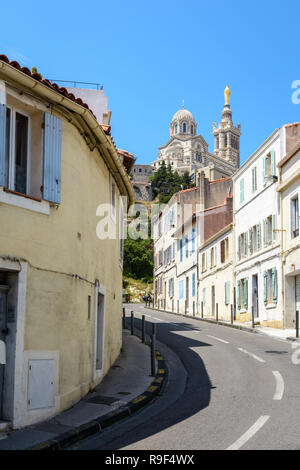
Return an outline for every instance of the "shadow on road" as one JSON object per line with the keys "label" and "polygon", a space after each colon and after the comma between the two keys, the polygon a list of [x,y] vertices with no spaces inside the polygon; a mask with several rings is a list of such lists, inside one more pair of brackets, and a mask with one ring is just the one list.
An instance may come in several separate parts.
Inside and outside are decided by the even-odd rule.
{"label": "shadow on road", "polygon": [[[207,343],[187,337],[177,333],[188,331],[180,326],[200,331],[200,327],[194,328],[189,324],[183,323],[176,327],[168,322],[159,322],[157,325],[157,340],[165,344],[174,351],[180,358],[188,374],[188,378],[184,393],[177,400],[177,401],[150,419],[145,418],[144,422],[128,432],[110,442],[105,444],[104,448],[111,450],[119,449],[146,438],[189,418],[208,406],[210,402],[212,384],[200,355],[193,349],[196,348],[210,347],[211,345]],[[140,336],[141,332],[142,322],[140,318],[134,317],[135,334]],[[148,341],[151,333],[151,323],[146,320],[146,333]],[[130,330],[130,318],[126,316],[126,326]],[[169,387],[165,392],[166,397],[172,392]],[[150,351],[149,353],[149,374],[150,372]],[[154,406],[159,406],[159,400]]]}

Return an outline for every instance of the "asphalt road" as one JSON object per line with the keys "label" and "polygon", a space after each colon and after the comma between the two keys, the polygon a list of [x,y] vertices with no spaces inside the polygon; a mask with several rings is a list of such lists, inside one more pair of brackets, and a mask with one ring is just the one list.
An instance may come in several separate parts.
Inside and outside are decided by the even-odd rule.
{"label": "asphalt road", "polygon": [[133,309],[137,318],[136,325],[140,328],[142,314],[146,315],[146,322],[157,322],[157,349],[163,354],[170,372],[169,381],[164,394],[135,416],[113,426],[106,431],[82,442],[74,449],[139,450],[184,450],[251,449],[260,450],[283,449],[300,449],[300,364],[293,363],[292,357],[300,359],[300,355],[291,343],[219,325],[171,314],[146,309],[142,306],[129,305],[125,308],[127,316]]}

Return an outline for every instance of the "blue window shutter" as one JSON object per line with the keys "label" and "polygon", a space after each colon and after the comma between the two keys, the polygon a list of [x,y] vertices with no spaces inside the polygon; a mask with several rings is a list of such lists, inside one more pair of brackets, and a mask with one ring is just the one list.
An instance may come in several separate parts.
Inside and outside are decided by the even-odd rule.
{"label": "blue window shutter", "polygon": [[273,149],[271,152],[271,169],[272,175],[276,175],[275,160],[275,152]]}
{"label": "blue window shutter", "polygon": [[264,304],[267,305],[268,299],[267,287],[268,279],[268,275],[266,271],[265,270],[263,275],[264,281]]}
{"label": "blue window shutter", "polygon": [[6,106],[4,103],[0,103],[0,186],[4,186],[5,184],[6,164]]}
{"label": "blue window shutter", "polygon": [[237,300],[238,308],[240,311],[241,307],[241,282],[239,279],[237,282]]}
{"label": "blue window shutter", "polygon": [[244,279],[244,308],[247,309],[248,307],[248,279]]}
{"label": "blue window shutter", "polygon": [[51,202],[60,203],[61,199],[61,154],[62,132],[62,120],[46,112],[44,115],[44,135],[43,158],[43,198]]}

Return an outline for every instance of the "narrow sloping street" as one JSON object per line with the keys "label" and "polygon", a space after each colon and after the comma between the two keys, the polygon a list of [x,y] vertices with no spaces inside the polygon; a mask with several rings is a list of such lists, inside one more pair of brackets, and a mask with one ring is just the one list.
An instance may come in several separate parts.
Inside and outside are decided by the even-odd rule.
{"label": "narrow sloping street", "polygon": [[[142,306],[131,306],[138,318],[134,324],[140,328],[140,319],[142,314],[147,315],[146,320],[156,322],[158,345],[168,364],[170,375],[168,386],[163,396],[159,398],[135,417],[114,426],[109,430],[78,445],[76,449],[120,449],[135,450],[152,449],[156,450],[169,449],[175,450],[187,449],[300,449],[300,424],[298,419],[300,408],[300,379],[297,366],[292,363],[291,357],[294,351],[290,343],[242,331],[161,312],[146,309]],[[130,305],[125,313],[130,314]]]}

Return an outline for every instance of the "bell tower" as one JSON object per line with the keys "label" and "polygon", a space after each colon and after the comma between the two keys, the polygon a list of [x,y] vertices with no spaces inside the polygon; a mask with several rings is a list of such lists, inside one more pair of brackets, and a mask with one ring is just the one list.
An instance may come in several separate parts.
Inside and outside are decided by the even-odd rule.
{"label": "bell tower", "polygon": [[216,156],[222,158],[232,164],[237,169],[240,165],[240,142],[241,128],[240,124],[234,127],[232,120],[232,112],[229,105],[231,92],[228,85],[227,85],[224,91],[224,96],[225,100],[224,107],[222,111],[222,119],[217,128],[216,122],[213,125],[214,145],[215,149],[214,151]]}

